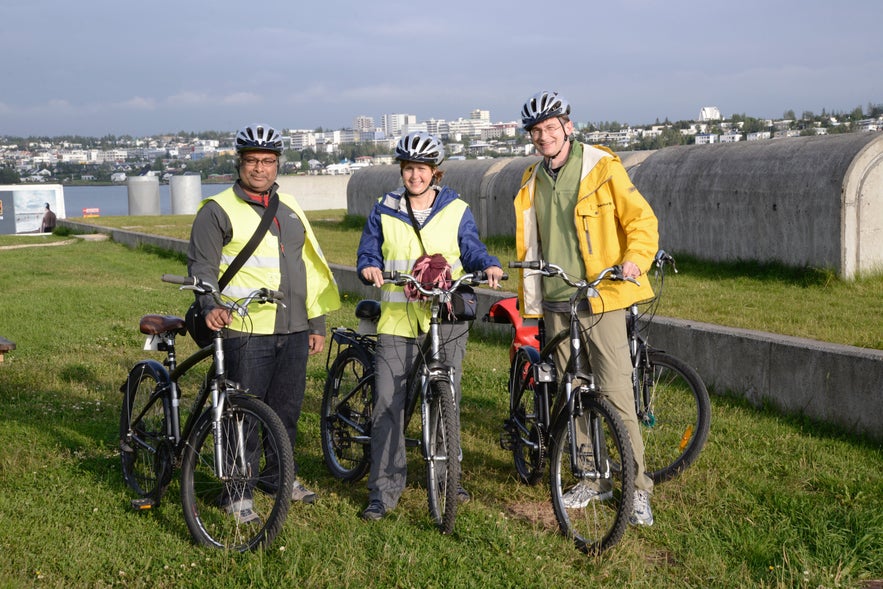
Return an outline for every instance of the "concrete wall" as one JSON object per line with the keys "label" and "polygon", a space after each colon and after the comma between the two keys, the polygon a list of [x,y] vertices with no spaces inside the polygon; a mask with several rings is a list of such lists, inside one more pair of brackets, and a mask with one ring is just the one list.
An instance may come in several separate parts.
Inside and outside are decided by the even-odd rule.
{"label": "concrete wall", "polygon": [[667,250],[713,260],[741,259],[782,262],[789,265],[832,268],[845,278],[883,268],[883,133],[853,133],[838,135],[710,145],[669,147],[658,151],[630,172],[634,182],[652,205],[660,221],[661,242]]}
{"label": "concrete wall", "polygon": [[[649,337],[652,344],[679,357],[695,368],[712,392],[745,397],[756,406],[767,404],[787,414],[800,415],[838,426],[849,432],[865,434],[883,442],[883,364],[883,351],[825,343],[818,341],[663,317],[656,317]],[[334,265],[333,270],[340,289],[364,298],[377,298],[377,289],[362,284],[353,268]],[[477,288],[479,316],[483,316],[494,301],[512,295]],[[511,327],[477,321],[473,328],[480,331],[500,331],[509,336]]]}
{"label": "concrete wall", "polygon": [[352,176],[346,175],[284,175],[276,178],[280,187],[280,191],[295,196],[301,207],[306,210],[343,209],[347,208],[347,184]]}

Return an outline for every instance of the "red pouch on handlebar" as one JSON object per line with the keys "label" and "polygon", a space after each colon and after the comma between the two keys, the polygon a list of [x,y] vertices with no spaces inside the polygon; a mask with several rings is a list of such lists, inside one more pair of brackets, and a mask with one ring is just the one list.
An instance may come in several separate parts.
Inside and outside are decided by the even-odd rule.
{"label": "red pouch on handlebar", "polygon": [[[419,257],[415,263],[411,273],[420,283],[425,288],[431,288],[436,286],[446,289],[450,287],[452,279],[451,268],[442,254],[424,254]],[[424,300],[427,298],[421,293],[412,284],[407,284],[404,288],[406,296],[409,301],[417,301]]]}

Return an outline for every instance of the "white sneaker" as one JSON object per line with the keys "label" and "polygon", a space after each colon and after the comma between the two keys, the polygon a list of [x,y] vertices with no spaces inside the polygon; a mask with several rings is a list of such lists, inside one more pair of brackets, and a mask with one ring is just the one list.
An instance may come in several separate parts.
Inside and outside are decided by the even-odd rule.
{"label": "white sneaker", "polygon": [[654,520],[650,504],[650,492],[643,490],[634,490],[633,511],[629,519],[630,524],[638,526],[653,526]]}
{"label": "white sneaker", "polygon": [[585,481],[581,481],[562,495],[562,503],[566,509],[581,509],[587,507],[591,501],[605,501],[612,498],[612,491],[601,492]]}
{"label": "white sneaker", "polygon": [[296,478],[292,488],[291,501],[298,501],[309,504],[313,503],[316,499],[316,494],[308,489]]}
{"label": "white sneaker", "polygon": [[233,515],[234,519],[240,524],[248,524],[253,522],[260,523],[260,518],[253,510],[253,501],[250,499],[242,499],[228,504],[224,507],[227,513]]}

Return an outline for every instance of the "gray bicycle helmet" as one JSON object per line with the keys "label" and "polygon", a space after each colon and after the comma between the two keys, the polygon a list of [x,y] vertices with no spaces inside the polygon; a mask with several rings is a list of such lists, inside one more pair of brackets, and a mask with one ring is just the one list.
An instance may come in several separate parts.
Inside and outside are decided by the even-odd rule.
{"label": "gray bicycle helmet", "polygon": [[395,151],[396,160],[401,161],[408,161],[429,164],[435,166],[440,165],[445,157],[445,151],[441,141],[431,134],[424,132],[412,132],[400,138],[396,146]]}
{"label": "gray bicycle helmet", "polygon": [[571,111],[571,107],[568,101],[555,91],[544,90],[537,93],[527,100],[522,109],[521,115],[523,128],[527,130],[542,121],[553,117],[568,116]]}
{"label": "gray bicycle helmet", "polygon": [[283,150],[283,143],[281,135],[272,127],[260,124],[248,125],[239,130],[235,139],[235,147],[238,152],[257,150],[263,150],[275,152],[277,154],[281,154]]}

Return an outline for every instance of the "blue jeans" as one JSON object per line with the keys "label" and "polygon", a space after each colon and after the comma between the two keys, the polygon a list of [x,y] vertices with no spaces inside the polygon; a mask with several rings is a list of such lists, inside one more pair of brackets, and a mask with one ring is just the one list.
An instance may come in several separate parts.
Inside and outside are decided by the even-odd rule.
{"label": "blue jeans", "polygon": [[[290,334],[262,335],[226,339],[224,345],[228,378],[238,383],[252,395],[264,402],[276,412],[286,429],[292,448],[296,445],[297,428],[305,393],[307,360],[309,355],[309,335],[307,330]],[[297,468],[295,460],[295,473]]]}

